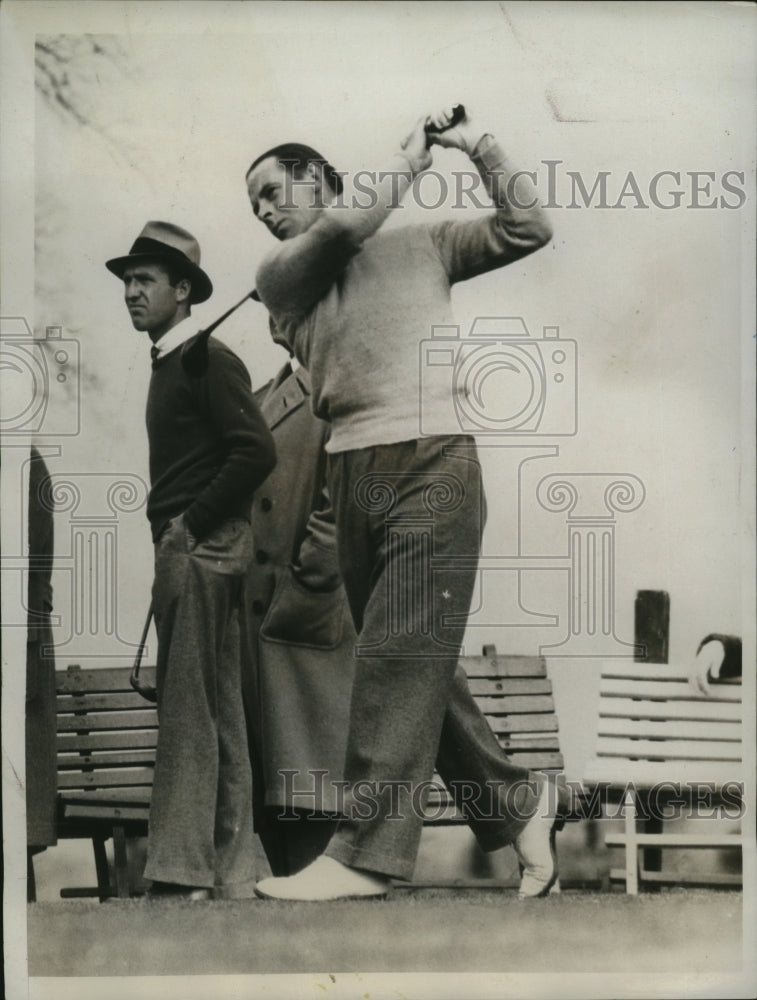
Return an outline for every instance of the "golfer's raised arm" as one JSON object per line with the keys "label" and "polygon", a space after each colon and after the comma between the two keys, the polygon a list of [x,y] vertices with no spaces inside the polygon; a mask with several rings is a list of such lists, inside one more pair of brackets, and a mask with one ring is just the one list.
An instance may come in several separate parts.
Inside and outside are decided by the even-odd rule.
{"label": "golfer's raised arm", "polygon": [[348,177],[341,197],[324,206],[315,220],[306,231],[284,241],[280,247],[264,259],[257,272],[256,287],[261,299],[271,312],[294,314],[306,311],[325,294],[366,240],[378,230],[394,208],[398,207],[417,174],[428,168],[432,162],[424,129],[425,117],[419,120],[385,168],[376,172],[361,172],[359,188]]}
{"label": "golfer's raised arm", "polygon": [[459,125],[438,134],[431,132],[429,142],[459,149],[470,157],[494,206],[494,212],[480,213],[478,217],[463,221],[443,222],[434,228],[434,239],[452,282],[464,280],[504,265],[532,253],[549,243],[552,238],[552,227],[546,214],[540,206],[532,174],[525,170],[515,170],[499,141],[490,133],[485,132],[466,116]]}

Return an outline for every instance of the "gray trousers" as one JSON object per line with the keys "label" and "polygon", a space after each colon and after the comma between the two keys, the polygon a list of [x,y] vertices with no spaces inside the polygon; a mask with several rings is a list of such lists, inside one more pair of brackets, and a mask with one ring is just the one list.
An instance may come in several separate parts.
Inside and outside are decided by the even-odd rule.
{"label": "gray trousers", "polygon": [[541,779],[509,761],[473,699],[458,661],[477,574],[477,564],[485,518],[485,502],[474,440],[466,436],[429,438],[329,455],[328,476],[336,520],[341,569],[358,634],[355,672],[345,770],[345,815],[325,853],[346,864],[397,878],[411,878],[424,820],[418,792],[432,780],[435,763],[484,849],[491,850],[512,841],[535,812]]}
{"label": "gray trousers", "polygon": [[172,520],[156,545],[153,603],[158,640],[157,677],[159,733],[149,824],[146,878],[189,886],[216,887],[221,895],[245,889],[254,882],[254,848],[252,818],[252,784],[241,683],[240,616],[244,574],[253,552],[251,528],[243,519],[230,519],[197,544],[186,530],[181,516]]}

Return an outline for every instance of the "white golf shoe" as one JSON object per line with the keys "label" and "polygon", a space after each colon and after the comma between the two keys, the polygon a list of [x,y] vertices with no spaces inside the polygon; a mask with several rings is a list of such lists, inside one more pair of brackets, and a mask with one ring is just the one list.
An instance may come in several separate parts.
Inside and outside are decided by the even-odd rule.
{"label": "white golf shoe", "polygon": [[301,871],[292,876],[267,878],[258,883],[255,890],[256,894],[263,898],[308,901],[322,901],[344,899],[377,898],[386,896],[390,886],[390,878],[351,868],[332,858],[322,855]]}

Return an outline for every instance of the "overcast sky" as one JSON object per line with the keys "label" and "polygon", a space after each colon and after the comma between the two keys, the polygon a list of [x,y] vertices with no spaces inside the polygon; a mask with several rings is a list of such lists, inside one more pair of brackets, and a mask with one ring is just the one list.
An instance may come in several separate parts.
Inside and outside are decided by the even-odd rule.
{"label": "overcast sky", "polygon": [[[252,157],[276,142],[299,139],[321,149],[340,170],[380,169],[419,114],[460,100],[501,140],[516,166],[536,172],[540,196],[549,198],[548,160],[555,162],[554,244],[532,258],[454,289],[454,303],[464,332],[476,315],[523,317],[535,338],[549,325],[579,346],[579,435],[558,440],[559,455],[533,462],[533,474],[524,475],[523,522],[518,525],[513,452],[487,452],[484,459],[490,514],[484,552],[511,555],[520,535],[521,551],[558,557],[566,550],[565,516],[544,513],[532,500],[543,473],[623,472],[638,477],[647,491],[643,506],[617,519],[617,607],[621,637],[631,639],[633,596],[637,588],[668,589],[672,595],[671,654],[684,659],[707,631],[753,630],[752,575],[742,589],[744,552],[752,553],[753,453],[749,426],[753,406],[755,6],[737,3],[68,3],[7,3],[4,41],[3,315],[30,316],[38,330],[59,322],[77,342],[89,379],[82,394],[82,429],[78,437],[62,439],[56,473],[148,476],[143,407],[150,373],[146,339],[130,327],[119,282],[103,267],[106,259],[126,252],[147,219],[170,219],[195,232],[216,293],[192,314],[199,328],[252,289],[256,266],[272,239],[252,217],[243,180]],[[115,38],[125,55],[121,66],[84,65],[86,109],[98,129],[75,126],[33,97],[33,36],[86,33]],[[120,627],[124,636],[138,637],[148,599],[152,554],[146,522],[141,514],[122,523]],[[285,358],[269,339],[264,308],[249,302],[217,332],[245,359],[256,387],[270,378]],[[580,691],[569,705],[564,676],[554,671],[568,762],[579,770],[594,738]],[[630,172],[648,208],[627,197],[612,209],[570,208],[569,170],[580,174],[588,189],[605,170],[609,203],[616,204]],[[524,576],[522,598],[530,610],[566,616],[565,574]],[[554,638],[543,629],[473,629],[469,652],[492,640],[504,651],[532,652]],[[668,209],[650,203],[649,184],[664,170],[680,174],[681,205]],[[467,163],[460,153],[436,150],[434,166],[448,178]],[[393,222],[461,215],[444,206],[433,212],[409,206]],[[31,292],[34,199],[42,219],[36,259],[37,301]],[[707,195],[695,196],[690,172],[713,174]],[[67,515],[56,524],[59,552],[66,559]],[[56,598],[65,615],[66,577],[57,579]],[[667,194],[679,186],[666,175],[658,190]],[[18,527],[5,515],[4,532]]]}
{"label": "overcast sky", "polygon": [[[65,444],[72,465],[147,475],[142,409],[149,375],[145,339],[130,328],[118,281],[102,265],[108,257],[126,252],[147,218],[168,218],[197,234],[216,293],[193,314],[200,327],[253,287],[256,265],[272,240],[252,216],[243,179],[252,157],[274,143],[294,138],[318,147],[342,170],[380,169],[419,113],[461,100],[504,144],[516,166],[535,171],[541,197],[550,198],[549,160],[554,162],[554,244],[531,259],[455,288],[455,305],[464,332],[475,315],[521,315],[536,338],[548,324],[579,344],[579,435],[560,441],[560,458],[542,471],[623,471],[638,475],[648,488],[645,508],[619,525],[629,549],[619,564],[623,616],[638,586],[669,587],[686,607],[682,586],[707,573],[735,627],[738,496],[744,269],[749,267],[751,200],[744,202],[753,174],[753,56],[744,8],[724,4],[317,3],[212,4],[166,4],[107,4],[85,12],[89,31],[116,35],[125,57],[120,67],[98,64],[84,89],[88,112],[105,133],[75,126],[36,103],[36,193],[49,234],[38,244],[37,279],[51,289],[37,300],[36,326],[68,321],[93,384],[83,393],[83,434]],[[285,357],[269,340],[265,309],[249,302],[217,332],[243,356],[257,387],[271,377]],[[570,172],[579,173],[587,189],[605,171],[610,209],[570,208]],[[489,493],[512,505],[513,468],[500,454],[487,460]],[[489,519],[488,552],[512,552],[513,518],[505,511]],[[433,212],[406,204],[393,223],[461,214],[446,205]],[[468,164],[460,153],[438,150],[433,166],[448,178]],[[650,184],[663,170],[679,173],[680,185],[666,174],[658,184],[658,200],[674,205],[670,191],[682,190],[679,207],[666,210],[650,201]],[[77,18],[56,18],[52,9],[37,31],[75,30]],[[534,551],[547,527],[535,520],[523,547]],[[681,650],[694,641],[692,621],[679,616]],[[714,175],[703,196],[693,193],[695,170]],[[149,541],[133,563],[135,586],[149,560]],[[700,593],[690,608],[693,615],[709,600]],[[706,555],[689,540],[705,538]],[[557,546],[565,524],[554,522]],[[714,200],[713,210],[691,207]],[[530,581],[541,593],[543,577]]]}

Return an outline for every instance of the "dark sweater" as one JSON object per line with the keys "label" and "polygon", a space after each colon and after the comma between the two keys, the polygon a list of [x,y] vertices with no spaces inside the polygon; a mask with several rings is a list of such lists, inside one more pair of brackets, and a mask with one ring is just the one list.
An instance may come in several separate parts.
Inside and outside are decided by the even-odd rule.
{"label": "dark sweater", "polygon": [[154,362],[147,403],[146,418],[149,445],[151,489],[146,509],[155,541],[169,520],[183,513],[188,530],[199,540],[230,517],[240,516],[249,520],[251,496],[274,467],[276,458],[273,438],[252,395],[250,377],[242,361],[225,345],[211,338],[208,345],[208,367],[201,377],[189,376],[181,365],[181,347]]}

